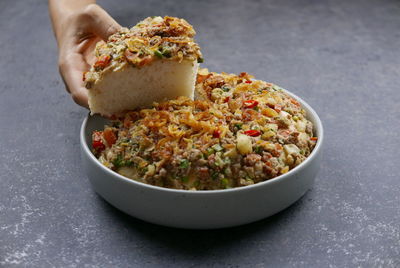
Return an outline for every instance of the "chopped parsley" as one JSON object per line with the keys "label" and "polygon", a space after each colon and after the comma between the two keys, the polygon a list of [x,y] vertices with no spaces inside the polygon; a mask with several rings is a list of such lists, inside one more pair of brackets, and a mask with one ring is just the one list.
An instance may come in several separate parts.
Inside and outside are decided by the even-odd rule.
{"label": "chopped parsley", "polygon": [[220,88],[225,92],[229,92],[230,90],[230,88],[228,86],[224,85]]}
{"label": "chopped parsley", "polygon": [[117,168],[119,168],[125,165],[125,161],[123,159],[122,155],[117,155],[117,157],[112,161],[113,165]]}
{"label": "chopped parsley", "polygon": [[164,58],[163,57],[162,51],[161,53],[158,49],[154,51],[154,55],[160,58]]}
{"label": "chopped parsley", "polygon": [[263,148],[261,146],[257,146],[255,149],[255,153],[260,154],[263,152]]}
{"label": "chopped parsley", "polygon": [[212,179],[214,180],[218,179],[219,175],[219,173],[218,172],[214,172],[211,176]]}
{"label": "chopped parsley", "polygon": [[190,165],[189,160],[185,159],[184,159],[180,161],[180,163],[179,167],[185,169],[187,169],[189,166]]}
{"label": "chopped parsley", "polygon": [[244,124],[241,123],[238,123],[234,124],[234,127],[239,130],[242,129],[242,125]]}

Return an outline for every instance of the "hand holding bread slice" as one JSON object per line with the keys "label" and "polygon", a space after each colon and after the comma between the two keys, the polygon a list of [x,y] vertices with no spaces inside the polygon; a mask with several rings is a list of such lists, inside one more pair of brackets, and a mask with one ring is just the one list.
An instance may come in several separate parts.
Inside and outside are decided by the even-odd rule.
{"label": "hand holding bread slice", "polygon": [[109,37],[108,42],[98,42],[95,52],[97,60],[92,66],[89,72],[85,73],[83,78],[89,91],[89,106],[92,114],[97,113],[106,116],[111,116],[129,110],[151,106],[156,101],[175,98],[181,96],[193,97],[197,71],[199,62],[203,61],[199,46],[193,39],[195,32],[192,26],[183,19],[171,17],[149,17],[130,29],[124,28],[117,33]]}

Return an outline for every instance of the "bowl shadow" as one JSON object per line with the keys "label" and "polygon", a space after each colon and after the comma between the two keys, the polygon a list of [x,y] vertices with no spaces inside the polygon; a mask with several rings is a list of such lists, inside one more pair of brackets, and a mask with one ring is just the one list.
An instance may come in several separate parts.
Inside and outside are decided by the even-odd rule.
{"label": "bowl shadow", "polygon": [[208,255],[215,251],[222,252],[217,249],[223,248],[226,249],[241,242],[248,241],[256,237],[261,236],[265,239],[272,236],[278,232],[281,232],[291,224],[292,220],[298,216],[302,209],[309,204],[311,189],[298,200],[290,206],[282,211],[265,219],[240,226],[220,229],[200,230],[182,229],[157,225],[140,220],[122,212],[111,205],[98,195],[99,206],[101,206],[105,213],[109,214],[115,224],[127,231],[129,237],[138,237],[146,243],[150,243],[157,248],[166,248],[176,254],[189,257],[199,257]]}

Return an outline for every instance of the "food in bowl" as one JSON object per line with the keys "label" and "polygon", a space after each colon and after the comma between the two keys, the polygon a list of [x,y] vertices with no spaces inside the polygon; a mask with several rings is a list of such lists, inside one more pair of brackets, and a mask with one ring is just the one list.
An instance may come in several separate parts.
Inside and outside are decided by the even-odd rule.
{"label": "food in bowl", "polygon": [[147,107],[152,105],[153,101],[159,101],[184,96],[193,99],[193,94],[198,67],[198,63],[203,62],[202,54],[198,45],[194,40],[195,31],[191,25],[184,19],[166,16],[167,17],[148,17],[130,29],[124,28],[110,37],[107,42],[100,41],[96,46],[95,53],[97,60],[91,67],[90,71],[83,74],[83,79],[88,90],[89,106],[92,113],[97,113],[106,116],[140,107]]}
{"label": "food in bowl", "polygon": [[112,122],[101,131],[94,131],[92,137],[93,152],[102,164],[124,176],[140,182],[168,188],[191,190],[213,190],[245,186],[268,180],[288,172],[303,162],[312,151],[317,141],[313,133],[313,125],[306,117],[306,113],[297,100],[288,95],[283,89],[276,85],[255,79],[245,72],[238,75],[210,72],[206,69],[200,69],[197,75],[196,100],[182,96],[175,99],[154,104],[152,108],[138,109],[114,116]]}

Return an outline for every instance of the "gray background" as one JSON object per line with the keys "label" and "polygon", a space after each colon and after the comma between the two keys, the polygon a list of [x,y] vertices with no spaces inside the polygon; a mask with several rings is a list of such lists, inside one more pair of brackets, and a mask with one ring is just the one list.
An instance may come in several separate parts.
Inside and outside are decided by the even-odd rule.
{"label": "gray background", "polygon": [[101,5],[122,25],[131,26],[146,16],[167,14],[187,18],[194,26],[206,60],[203,65],[214,71],[239,72],[246,71],[261,79],[277,83],[304,98],[320,114],[326,133],[323,164],[313,188],[297,203],[277,215],[253,224],[224,230],[196,231],[173,229],[152,225],[130,217],[116,210],[94,193],[81,167],[79,153],[79,127],[87,111],[75,105],[65,91],[57,70],[57,50],[49,22],[46,1],[2,1],[0,5],[0,220],[0,266],[5,267],[277,267],[400,267],[400,183],[399,179],[400,67],[400,2],[395,0],[347,1],[197,1],[100,1]]}

